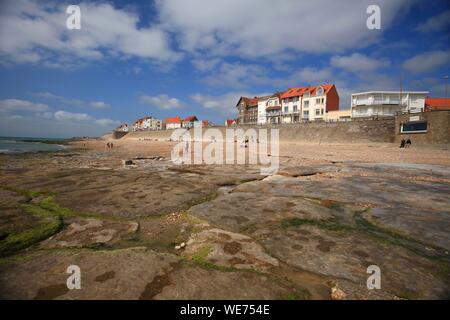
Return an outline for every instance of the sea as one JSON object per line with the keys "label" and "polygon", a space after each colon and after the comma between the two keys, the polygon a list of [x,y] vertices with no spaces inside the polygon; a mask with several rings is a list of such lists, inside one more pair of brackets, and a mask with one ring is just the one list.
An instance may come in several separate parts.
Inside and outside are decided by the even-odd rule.
{"label": "sea", "polygon": [[55,151],[59,151],[64,150],[68,147],[57,143],[65,139],[39,138],[17,137],[0,137],[0,154],[10,154],[31,153],[42,152]]}

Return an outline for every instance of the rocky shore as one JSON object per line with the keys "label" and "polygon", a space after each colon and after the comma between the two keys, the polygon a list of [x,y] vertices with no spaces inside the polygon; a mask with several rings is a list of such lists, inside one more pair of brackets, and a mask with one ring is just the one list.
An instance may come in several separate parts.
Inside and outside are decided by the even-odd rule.
{"label": "rocky shore", "polygon": [[[113,141],[115,147],[108,149],[104,140],[72,142],[72,148],[62,152],[0,156],[0,298],[39,299],[333,299],[438,299],[450,297],[450,238],[450,150],[429,148],[402,150],[392,144],[283,144],[280,148],[280,169],[276,175],[262,176],[258,167],[249,165],[174,165],[169,158],[174,143],[162,141]],[[81,290],[69,290],[66,285],[68,265],[78,265],[82,271]],[[381,268],[381,290],[368,290],[366,284],[370,264]]]}

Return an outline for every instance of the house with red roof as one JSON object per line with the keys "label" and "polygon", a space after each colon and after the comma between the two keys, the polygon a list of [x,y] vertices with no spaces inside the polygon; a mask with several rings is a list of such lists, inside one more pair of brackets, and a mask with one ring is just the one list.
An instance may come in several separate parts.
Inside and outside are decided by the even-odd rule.
{"label": "house with red roof", "polygon": [[238,115],[237,120],[238,124],[257,124],[258,116],[258,102],[259,98],[257,97],[252,98],[244,97],[240,97],[237,104],[236,103],[236,107],[238,110]]}
{"label": "house with red roof", "polygon": [[126,132],[130,131],[129,130],[128,124],[127,123],[123,123],[125,124],[122,124],[115,129],[115,131]]}
{"label": "house with red roof", "polygon": [[199,122],[198,118],[194,115],[193,115],[185,118],[182,122],[182,127],[185,128],[190,128],[194,127],[194,125],[198,122]]}
{"label": "house with red roof", "polygon": [[237,125],[237,123],[235,119],[229,119],[225,120],[225,126],[228,127],[233,127]]}
{"label": "house with red roof", "polygon": [[450,110],[450,102],[449,104],[450,99],[448,98],[438,98],[426,97],[425,100],[425,111],[440,110]]}
{"label": "house with red roof", "polygon": [[294,123],[303,120],[313,121],[320,120],[324,120],[326,112],[339,110],[339,96],[334,84],[320,84],[322,85],[294,88],[290,88],[281,95],[281,105],[282,123]]}
{"label": "house with red roof", "polygon": [[150,116],[146,116],[135,121],[132,126],[133,130],[133,131],[154,130],[161,130],[162,128],[162,120],[154,118],[155,117]]}
{"label": "house with red roof", "polygon": [[182,127],[182,119],[178,116],[174,117],[167,117],[165,121],[166,125],[166,129],[168,130],[177,129]]}

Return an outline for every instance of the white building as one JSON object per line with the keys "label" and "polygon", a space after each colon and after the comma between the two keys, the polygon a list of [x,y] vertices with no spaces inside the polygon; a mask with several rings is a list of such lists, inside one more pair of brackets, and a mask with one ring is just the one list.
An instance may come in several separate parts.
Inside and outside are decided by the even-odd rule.
{"label": "white building", "polygon": [[308,121],[325,120],[325,116],[327,112],[335,111],[339,110],[339,96],[334,84],[323,84],[316,86],[303,87],[295,88],[290,88],[281,95],[282,107],[282,123],[293,123],[301,121],[299,120]]}
{"label": "white building", "polygon": [[414,112],[419,112],[425,109],[425,99],[429,92],[423,91],[371,91],[369,92],[353,93],[351,99],[351,110],[352,118],[379,116],[393,116],[397,113]]}
{"label": "white building", "polygon": [[133,125],[133,130],[135,131],[148,130],[161,130],[162,128],[162,120],[147,116],[136,121]]}
{"label": "white building", "polygon": [[116,128],[115,131],[128,132],[129,130],[128,124],[124,123],[126,124],[123,124]]}
{"label": "white building", "polygon": [[263,96],[265,97],[260,97],[258,100],[258,113],[257,124],[263,125],[261,124],[266,124],[266,114],[267,102],[270,97],[271,96]]}
{"label": "white building", "polygon": [[178,129],[182,127],[182,121],[180,117],[178,116],[174,117],[167,117],[166,120],[166,130],[169,130]]}
{"label": "white building", "polygon": [[[258,116],[257,123],[262,125],[267,123],[268,121],[267,117],[268,115],[268,111],[272,109],[274,108],[272,107],[279,107],[280,105],[280,94],[278,93],[274,93],[276,94],[270,96],[260,97],[258,100]],[[269,108],[269,110],[266,109]]]}

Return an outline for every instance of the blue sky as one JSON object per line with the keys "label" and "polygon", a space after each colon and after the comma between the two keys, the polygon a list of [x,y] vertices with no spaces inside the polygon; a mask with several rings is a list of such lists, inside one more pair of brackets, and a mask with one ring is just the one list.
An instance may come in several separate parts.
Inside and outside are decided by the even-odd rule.
{"label": "blue sky", "polygon": [[[218,123],[235,116],[235,104],[241,95],[255,96],[293,87],[332,82],[336,84],[341,100],[341,109],[350,107],[350,93],[368,90],[399,90],[401,77],[404,89],[429,91],[435,97],[446,95],[443,76],[450,74],[450,6],[446,0],[390,0],[376,1],[347,0],[343,1],[325,0],[310,1],[230,0],[98,1],[74,2],[21,0],[0,2],[0,136],[66,137],[86,135],[99,136],[123,122],[132,123],[135,119],[147,115],[158,117],[194,115]],[[67,30],[66,24],[68,4],[78,4],[81,9],[81,30]],[[373,3],[381,7],[381,30],[370,30],[366,27],[367,7]]]}

